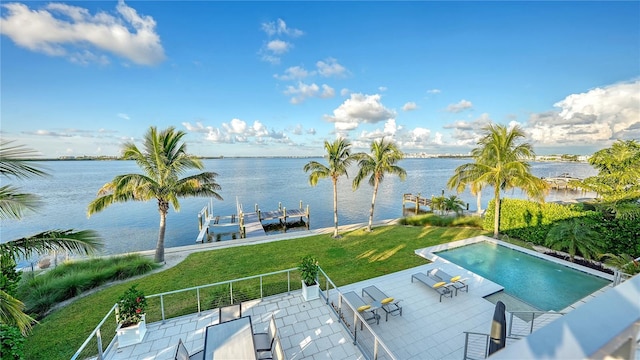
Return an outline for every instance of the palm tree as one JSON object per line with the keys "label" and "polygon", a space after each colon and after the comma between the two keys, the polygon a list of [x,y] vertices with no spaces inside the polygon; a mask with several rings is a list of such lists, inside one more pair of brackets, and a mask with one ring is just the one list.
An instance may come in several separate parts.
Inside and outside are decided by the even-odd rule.
{"label": "palm tree", "polygon": [[170,127],[160,132],[154,127],[150,127],[144,137],[144,149],[140,150],[133,142],[128,142],[123,145],[123,158],[134,160],[143,171],[143,174],[128,174],[116,176],[111,182],[105,184],[98,192],[98,197],[88,205],[88,216],[103,210],[112,204],[131,201],[147,201],[153,199],[157,200],[160,217],[159,233],[155,253],[155,262],[164,262],[164,245],[166,225],[166,217],[171,203],[175,211],[180,211],[179,197],[213,197],[222,201],[221,196],[216,192],[222,188],[215,181],[217,174],[213,172],[205,172],[180,178],[182,174],[191,169],[203,170],[203,163],[198,159],[186,153],[186,144],[180,142],[186,133]]}
{"label": "palm tree", "polygon": [[402,181],[406,178],[406,171],[396,164],[405,156],[392,141],[387,141],[383,138],[378,141],[374,141],[371,145],[371,154],[362,154],[358,155],[358,163],[359,171],[353,181],[353,188],[357,189],[364,178],[369,176],[368,182],[373,188],[373,193],[368,225],[367,231],[372,231],[372,225],[375,202],[380,182],[382,182],[385,174],[393,174],[399,176]]}
{"label": "palm tree", "polygon": [[444,215],[445,207],[445,197],[443,196],[436,196],[438,197],[433,197],[431,203],[431,208],[434,212],[438,209],[440,211],[440,215]]}
{"label": "palm tree", "polygon": [[584,189],[597,192],[600,197],[600,205],[614,213],[616,217],[632,219],[640,217],[640,208],[637,201],[640,197],[640,143],[635,140],[622,141],[618,139],[611,147],[597,151],[590,157],[589,162],[593,167],[599,170],[599,174],[574,183],[574,184]]}
{"label": "palm tree", "polygon": [[464,164],[455,169],[454,175],[448,182],[449,188],[455,188],[459,191],[468,185],[474,184],[479,189],[486,184],[494,188],[494,203],[495,207],[494,220],[494,237],[498,237],[500,214],[500,191],[515,188],[520,188],[531,198],[543,201],[548,185],[542,180],[531,174],[530,167],[526,160],[534,157],[535,153],[529,143],[519,143],[520,139],[525,137],[523,130],[517,125],[510,130],[504,125],[491,124],[483,128],[484,135],[478,142],[479,147],[472,150],[472,156],[475,162]]}
{"label": "palm tree", "polygon": [[548,233],[545,242],[545,246],[555,250],[567,252],[571,262],[574,262],[575,256],[578,253],[588,260],[597,257],[600,253],[603,246],[600,235],[597,231],[593,230],[585,220],[580,218],[571,218],[571,219],[560,221],[553,226]]}
{"label": "palm tree", "polygon": [[304,166],[303,171],[310,172],[309,179],[310,186],[316,186],[319,179],[330,177],[333,185],[334,228],[333,238],[338,238],[338,213],[337,190],[337,183],[340,176],[344,175],[348,177],[347,169],[354,160],[354,156],[351,152],[351,143],[346,139],[340,138],[331,143],[325,140],[324,145],[328,159],[328,167],[316,161],[311,161]]}
{"label": "palm tree", "polygon": [[[87,230],[82,231],[64,230],[50,230],[32,236],[0,243],[0,264],[3,272],[2,276],[9,276],[8,272],[15,271],[15,262],[21,257],[27,258],[35,254],[47,253],[51,251],[68,251],[88,255],[94,253],[101,244],[100,239],[95,231]],[[26,179],[35,176],[46,176],[47,174],[39,164],[27,162],[26,158],[38,156],[36,152],[21,145],[12,145],[11,141],[0,140],[0,175],[7,178]],[[23,312],[24,304],[14,297],[15,293],[9,289],[19,280],[19,276],[13,276],[11,280],[5,281],[4,288],[0,288],[0,323],[15,326],[25,335],[29,332],[35,320]],[[39,197],[33,194],[21,193],[19,189],[10,185],[3,185],[0,189],[0,219],[21,219],[26,211],[34,211],[40,203]]]}
{"label": "palm tree", "polygon": [[456,215],[457,216],[461,213],[462,213],[465,204],[462,199],[461,199],[455,195],[450,195],[450,196],[444,199],[444,206],[447,212],[448,211],[453,211]]}

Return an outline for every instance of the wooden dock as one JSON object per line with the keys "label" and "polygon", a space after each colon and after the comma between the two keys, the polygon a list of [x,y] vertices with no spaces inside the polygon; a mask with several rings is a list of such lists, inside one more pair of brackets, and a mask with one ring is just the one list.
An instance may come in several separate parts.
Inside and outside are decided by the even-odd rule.
{"label": "wooden dock", "polygon": [[579,188],[573,183],[584,179],[574,177],[567,173],[564,173],[557,176],[553,176],[542,178],[552,189],[561,190],[576,190]]}
{"label": "wooden dock", "polygon": [[237,207],[238,215],[234,214],[226,216],[213,215],[213,203],[211,202],[201,210],[198,214],[199,234],[195,242],[202,243],[209,240],[210,236],[210,231],[220,234],[215,230],[222,228],[224,233],[234,232],[239,233],[241,238],[253,237],[266,235],[265,226],[273,227],[275,223],[268,223],[277,220],[276,226],[281,228],[285,233],[290,220],[297,218],[309,229],[309,208],[308,204],[305,210],[302,206],[302,200],[298,209],[288,210],[279,203],[277,210],[267,211],[261,211],[256,203],[254,212],[244,212],[241,204],[237,202]]}
{"label": "wooden dock", "polygon": [[431,208],[432,204],[432,199],[420,196],[420,194],[416,195],[410,194],[403,194],[402,207],[403,205],[403,212],[404,214],[406,204],[410,204],[414,206],[415,210],[415,214],[418,214],[420,210],[420,206],[425,206]]}

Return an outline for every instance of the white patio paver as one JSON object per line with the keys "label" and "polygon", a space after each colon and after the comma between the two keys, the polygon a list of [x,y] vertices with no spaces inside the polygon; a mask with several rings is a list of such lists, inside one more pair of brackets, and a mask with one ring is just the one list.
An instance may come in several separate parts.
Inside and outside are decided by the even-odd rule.
{"label": "white patio paver", "polygon": [[[328,306],[320,299],[305,302],[298,291],[243,303],[243,316],[251,316],[254,332],[265,332],[271,315],[275,315],[278,331],[287,359],[331,359],[335,360],[348,359],[364,359],[364,357],[353,344],[351,339]],[[126,359],[145,360],[164,360],[173,359],[178,342],[181,338],[190,354],[204,348],[204,339],[206,327],[218,323],[218,310],[205,311],[200,315],[195,314],[167,320],[164,324],[158,322],[147,324],[147,333],[142,343],[118,349],[109,353],[106,360],[122,360]]]}

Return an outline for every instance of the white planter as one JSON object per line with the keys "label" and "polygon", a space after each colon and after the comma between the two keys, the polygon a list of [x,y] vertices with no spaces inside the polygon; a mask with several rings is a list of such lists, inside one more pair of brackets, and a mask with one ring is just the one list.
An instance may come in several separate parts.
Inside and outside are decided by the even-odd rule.
{"label": "white planter", "polygon": [[118,339],[118,347],[120,348],[136,344],[141,343],[147,331],[146,322],[143,314],[143,320],[139,323],[135,325],[123,328],[119,324],[116,330]]}
{"label": "white planter", "polygon": [[302,280],[302,294],[305,301],[307,301],[320,298],[319,297],[319,285],[316,281],[316,284],[311,286],[307,286]]}

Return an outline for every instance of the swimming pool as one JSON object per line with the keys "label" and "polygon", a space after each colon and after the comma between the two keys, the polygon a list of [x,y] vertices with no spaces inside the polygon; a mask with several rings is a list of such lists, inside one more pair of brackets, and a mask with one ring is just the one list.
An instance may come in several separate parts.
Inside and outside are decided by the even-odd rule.
{"label": "swimming pool", "polygon": [[503,286],[505,292],[543,311],[559,311],[610,283],[607,279],[601,278],[500,245],[484,241],[477,243],[437,252],[436,255]]}

